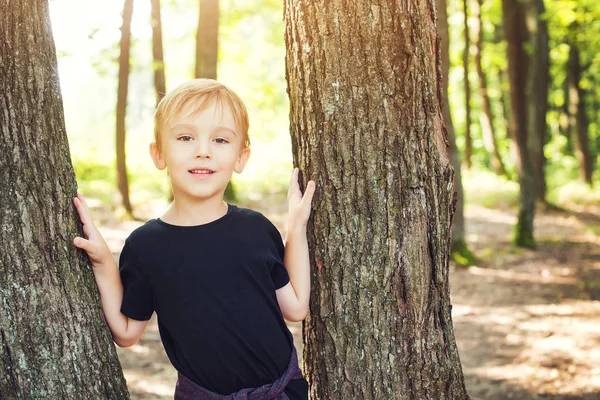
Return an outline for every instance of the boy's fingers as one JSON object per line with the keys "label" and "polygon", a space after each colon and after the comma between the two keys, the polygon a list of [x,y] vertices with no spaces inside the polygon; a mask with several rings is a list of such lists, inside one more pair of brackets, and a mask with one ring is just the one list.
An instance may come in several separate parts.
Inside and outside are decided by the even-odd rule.
{"label": "boy's fingers", "polygon": [[85,221],[83,221],[86,217],[86,212],[84,204],[78,195],[78,197],[73,198],[73,202],[79,215],[79,216],[83,223]]}
{"label": "boy's fingers", "polygon": [[93,247],[90,241],[80,237],[75,237],[73,242],[76,247],[81,249],[89,253],[93,250]]}
{"label": "boy's fingers", "polygon": [[89,224],[93,225],[93,222],[90,210],[84,198],[81,194],[78,194],[76,198],[74,198],[74,203],[80,217],[81,221],[84,225]]}
{"label": "boy's fingers", "polygon": [[312,181],[309,181],[306,187],[302,200],[303,203],[307,203],[310,205],[312,201],[312,199],[316,189],[316,185],[314,181],[310,180]]}

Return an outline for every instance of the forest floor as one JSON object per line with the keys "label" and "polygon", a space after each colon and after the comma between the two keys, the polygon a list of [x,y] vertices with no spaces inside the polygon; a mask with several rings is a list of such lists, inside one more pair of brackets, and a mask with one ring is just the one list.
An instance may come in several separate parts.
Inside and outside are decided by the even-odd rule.
{"label": "forest floor", "polygon": [[[516,221],[514,209],[501,210],[468,205],[466,212],[467,242],[479,259],[476,266],[464,270],[451,265],[450,280],[454,327],[467,389],[473,400],[528,399],[600,399],[600,208],[573,207],[570,211],[541,211],[536,215],[535,232],[538,247],[535,251],[516,248],[510,242],[512,229]],[[154,317],[137,345],[118,351],[133,399],[172,399],[176,375],[163,350]],[[139,223],[114,223],[109,217],[99,221],[100,229],[116,256],[119,252],[125,238]],[[267,209],[257,204],[244,204],[264,212],[280,229],[284,228],[285,204],[276,203]],[[301,324],[289,324],[300,356],[302,352]]]}

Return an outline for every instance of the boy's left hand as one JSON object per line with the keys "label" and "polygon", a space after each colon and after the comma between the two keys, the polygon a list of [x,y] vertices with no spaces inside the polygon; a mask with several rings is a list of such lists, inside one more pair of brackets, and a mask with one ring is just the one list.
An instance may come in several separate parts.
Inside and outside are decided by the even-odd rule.
{"label": "boy's left hand", "polygon": [[84,198],[80,193],[73,200],[75,206],[83,226],[83,231],[86,238],[79,237],[75,237],[73,242],[75,246],[87,252],[87,253],[94,268],[97,268],[115,261],[110,250],[99,231],[93,222],[90,210]]}
{"label": "boy's left hand", "polygon": [[289,221],[288,230],[297,229],[305,229],[307,225],[310,216],[312,199],[315,191],[316,185],[314,181],[309,181],[306,186],[304,196],[301,191],[298,180],[299,172],[299,168],[294,168],[291,175],[287,199],[288,199],[288,215]]}

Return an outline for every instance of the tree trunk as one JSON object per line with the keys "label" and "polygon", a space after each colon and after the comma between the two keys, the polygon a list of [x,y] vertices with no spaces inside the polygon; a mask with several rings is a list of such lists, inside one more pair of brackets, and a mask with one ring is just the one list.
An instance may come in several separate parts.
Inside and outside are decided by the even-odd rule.
{"label": "tree trunk", "polygon": [[218,43],[219,15],[219,0],[200,0],[199,9],[199,16],[196,40],[196,59],[195,78],[203,78],[216,79],[217,75]]}
{"label": "tree trunk", "polygon": [[545,13],[544,0],[531,0],[529,7],[531,15],[528,19],[530,23],[529,30],[531,34],[531,63],[529,83],[530,92],[529,105],[529,147],[532,163],[532,168],[537,200],[543,203],[547,203],[545,198],[546,192],[545,169],[546,159],[544,155],[544,147],[547,140],[547,129],[546,116],[548,108],[549,62],[549,36]]}
{"label": "tree trunk", "polygon": [[65,128],[55,49],[50,24],[48,1],[29,1],[15,3],[0,1],[0,150],[0,202],[0,373],[0,399],[123,399],[129,397],[110,332],[103,320],[98,294],[88,258],[71,244],[73,237],[82,234],[72,202],[77,190]]}
{"label": "tree trunk", "polygon": [[502,109],[503,124],[505,128],[505,133],[506,137],[510,137],[510,122],[512,118],[511,112],[510,93],[510,80],[506,69],[498,69],[498,82],[500,94],[500,101]]}
{"label": "tree trunk", "polygon": [[531,161],[529,157],[528,146],[527,84],[529,60],[525,47],[528,40],[528,33],[526,23],[526,12],[525,5],[519,0],[502,0],[503,11],[504,29],[507,41],[507,56],[508,60],[511,100],[511,113],[510,130],[516,152],[516,158],[515,163],[520,185],[518,225],[515,230],[514,242],[519,246],[534,248],[533,223],[535,211],[535,191]]}
{"label": "tree trunk", "polygon": [[130,55],[131,23],[133,8],[133,0],[125,0],[123,12],[123,22],[121,32],[118,84],[118,92],[116,112],[116,144],[117,166],[117,175],[118,187],[126,213],[131,218],[133,218],[133,212],[129,197],[129,189],[125,147],[126,139],[126,129],[125,124],[128,89],[128,83],[130,63]]}
{"label": "tree trunk", "polygon": [[291,110],[291,131],[294,160],[304,174],[303,180],[316,179],[318,188],[308,232],[311,253],[313,289],[311,293],[310,312],[304,323],[304,367],[312,399],[467,399],[467,395],[452,326],[448,279],[448,267],[451,223],[454,205],[453,170],[448,156],[442,118],[443,89],[433,3],[423,2],[411,3],[393,1],[333,3],[321,1],[286,0],[284,11],[286,50],[286,73]]}
{"label": "tree trunk", "polygon": [[166,93],[165,72],[164,66],[163,49],[162,34],[161,11],[160,0],[151,0],[151,14],[152,36],[153,48],[152,46],[153,56],[154,84],[156,95],[156,102],[157,106]]}
{"label": "tree trunk", "polygon": [[499,175],[507,175],[499,153],[493,125],[493,117],[490,99],[488,93],[487,79],[482,66],[482,57],[484,38],[481,9],[484,0],[476,0],[474,9],[476,16],[476,48],[475,61],[479,83],[479,90],[482,103],[480,114],[480,121],[483,141],[489,156],[491,165],[495,173]]}
{"label": "tree trunk", "polygon": [[471,122],[471,107],[470,103],[471,95],[471,91],[469,77],[469,60],[470,42],[468,20],[468,0],[463,0],[464,31],[463,29],[465,45],[464,44],[463,57],[464,83],[465,105],[465,159],[467,168],[470,169],[472,165],[472,147]]}
{"label": "tree trunk", "polygon": [[569,124],[572,137],[575,144],[575,151],[579,164],[579,175],[582,182],[592,185],[592,177],[593,167],[592,156],[590,150],[588,132],[588,125],[585,113],[585,99],[584,92],[580,84],[582,69],[580,61],[579,50],[574,40],[570,45],[568,68],[568,93],[569,101],[568,105],[569,111]]}
{"label": "tree trunk", "polygon": [[[511,117],[510,110],[511,109],[510,102],[510,85],[508,76],[506,69],[498,67],[496,70],[497,76],[497,83],[500,96],[499,99],[502,110],[502,124],[505,131],[506,137],[510,137],[509,129]],[[497,44],[506,41],[502,24],[499,25],[494,25],[494,43]]]}

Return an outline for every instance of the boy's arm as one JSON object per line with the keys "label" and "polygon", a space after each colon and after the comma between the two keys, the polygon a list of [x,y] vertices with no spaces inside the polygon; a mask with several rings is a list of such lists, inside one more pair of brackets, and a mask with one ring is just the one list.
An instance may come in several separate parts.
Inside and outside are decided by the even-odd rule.
{"label": "boy's arm", "polygon": [[74,240],[75,246],[86,251],[93,266],[94,277],[100,293],[102,308],[107,322],[110,328],[115,343],[121,347],[127,347],[136,343],[142,334],[148,321],[140,321],[129,318],[120,312],[123,295],[123,289],[118,267],[107,245],[92,220],[90,211],[82,195],[78,195],[73,201],[83,225],[83,229],[86,239],[77,236]]}
{"label": "boy's arm", "polygon": [[303,197],[298,184],[298,171],[296,167],[292,173],[288,197],[289,206],[288,227],[284,256],[284,263],[290,279],[289,283],[276,291],[278,302],[283,315],[286,320],[294,322],[302,321],[308,312],[310,293],[310,264],[306,229],[311,209],[311,204],[316,184],[309,180]]}

